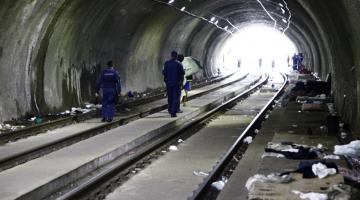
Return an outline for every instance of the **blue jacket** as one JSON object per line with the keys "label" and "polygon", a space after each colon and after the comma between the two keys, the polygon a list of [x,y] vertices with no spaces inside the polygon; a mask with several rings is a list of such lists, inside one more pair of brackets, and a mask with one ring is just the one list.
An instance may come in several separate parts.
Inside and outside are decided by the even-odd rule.
{"label": "blue jacket", "polygon": [[163,72],[165,84],[182,84],[183,79],[185,74],[185,72],[181,63],[175,59],[172,59],[165,62]]}
{"label": "blue jacket", "polygon": [[120,94],[121,92],[121,86],[119,73],[114,69],[112,68],[107,68],[102,71],[97,83],[97,92],[99,92],[100,88],[105,89],[105,88],[110,89],[112,89],[111,88],[116,90],[117,94]]}

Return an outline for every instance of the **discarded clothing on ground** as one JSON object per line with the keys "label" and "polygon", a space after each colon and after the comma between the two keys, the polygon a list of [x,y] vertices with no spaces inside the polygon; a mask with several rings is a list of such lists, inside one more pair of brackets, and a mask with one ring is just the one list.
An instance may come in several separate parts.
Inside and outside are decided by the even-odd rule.
{"label": "discarded clothing on ground", "polygon": [[22,125],[19,126],[7,124],[4,124],[0,122],[0,133],[5,132],[13,131],[24,128],[26,127]]}
{"label": "discarded clothing on ground", "polygon": [[322,158],[325,159],[338,160],[340,159],[340,156],[334,155],[326,155]]}
{"label": "discarded clothing on ground", "polygon": [[355,140],[357,141],[352,141],[352,142],[346,145],[335,145],[334,150],[334,154],[339,155],[344,155],[354,157],[360,156],[360,140]]}
{"label": "discarded clothing on ground", "polygon": [[313,96],[324,94],[328,96],[329,95],[330,95],[331,88],[331,84],[328,82],[312,80],[307,80],[306,82],[300,81],[296,82],[295,87],[292,88],[291,93],[296,96],[308,96],[315,97]]}
{"label": "discarded clothing on ground", "polygon": [[305,199],[312,199],[319,200],[323,199],[332,200],[353,200],[358,199],[358,190],[355,188],[350,187],[352,186],[341,184],[337,184],[339,185],[333,185],[326,190],[322,193],[313,193],[315,192],[307,193],[301,193],[303,192],[293,190],[293,194],[299,195],[300,198]]}
{"label": "discarded clothing on ground", "polygon": [[345,182],[350,185],[360,188],[360,171],[359,169],[355,169],[339,168],[339,173],[343,175],[344,177]]}
{"label": "discarded clothing on ground", "polygon": [[73,107],[72,109],[71,107],[71,112],[72,116],[74,114],[83,114],[91,112],[93,109],[89,108],[91,109],[85,108],[77,108]]}
{"label": "discarded clothing on ground", "polygon": [[321,163],[317,163],[312,165],[312,170],[314,174],[315,175],[319,177],[319,179],[322,179],[328,176],[328,175],[332,175],[337,173],[336,169],[334,168],[329,168],[325,165]]}
{"label": "discarded clothing on ground", "polygon": [[321,81],[307,80],[306,83],[306,88],[307,92],[317,94],[321,94],[330,95],[331,89],[331,83],[329,82]]}
{"label": "discarded clothing on ground", "polygon": [[305,83],[301,81],[297,82],[296,82],[295,86],[291,89],[291,94],[297,96],[306,96],[306,90]]}
{"label": "discarded clothing on ground", "polygon": [[340,173],[336,164],[332,162],[322,161],[302,161],[298,164],[298,168],[294,171],[286,172],[282,173],[282,175],[292,173],[299,173],[303,174],[303,178],[314,178],[317,176],[314,172],[313,169],[313,165],[319,164],[320,163],[328,168],[332,168],[335,169],[336,173]]}
{"label": "discarded clothing on ground", "polygon": [[319,104],[331,102],[331,99],[325,96],[327,95],[323,94],[319,94],[321,95],[317,95],[313,97],[305,96],[299,96],[296,98],[296,102],[301,103],[314,103]]}
{"label": "discarded clothing on ground", "polygon": [[266,149],[265,147],[265,152],[270,153],[275,153],[282,154],[288,159],[314,159],[318,158],[321,153],[321,149],[319,149],[315,147],[311,147],[304,145],[294,144],[290,142],[286,142],[288,143],[280,143],[282,144],[274,143],[268,143],[268,145]]}
{"label": "discarded clothing on ground", "polygon": [[280,158],[284,158],[286,157],[282,154],[276,153],[271,153],[265,152],[261,157],[262,159],[266,157],[273,157]]}
{"label": "discarded clothing on ground", "polygon": [[360,170],[360,159],[359,157],[355,157],[345,156],[345,157],[347,161],[351,167],[351,168],[355,169]]}
{"label": "discarded clothing on ground", "polygon": [[273,173],[268,175],[257,174],[249,178],[246,183],[245,187],[250,191],[253,185],[253,183],[257,182],[270,183],[288,183],[292,181],[292,178],[290,174],[286,174],[282,175],[277,173]]}
{"label": "discarded clothing on ground", "polygon": [[358,195],[359,190],[358,190],[355,188],[350,187],[352,186],[341,184],[337,185],[334,185],[332,186],[328,189],[327,190],[328,199],[331,200],[353,200],[358,199],[359,196]]}
{"label": "discarded clothing on ground", "polygon": [[294,149],[301,147],[308,148],[319,151],[324,151],[322,150],[326,149],[322,144],[318,144],[315,148],[315,146],[311,146],[303,144],[297,144],[293,142],[289,141],[284,141],[280,143],[278,143],[268,142],[267,147],[272,149],[279,150],[291,149],[296,148]]}
{"label": "discarded clothing on ground", "polygon": [[313,192],[307,193],[303,193],[299,191],[293,190],[292,192],[297,195],[302,199],[313,200],[328,200],[328,195],[323,193],[317,193]]}
{"label": "discarded clothing on ground", "polygon": [[318,154],[314,151],[313,151],[308,148],[300,147],[296,149],[293,149],[295,151],[291,151],[292,149],[279,151],[277,150],[266,148],[265,147],[265,152],[269,152],[282,154],[288,159],[296,159],[294,160],[303,159],[314,159],[318,158]]}
{"label": "discarded clothing on ground", "polygon": [[304,103],[306,104],[302,104],[301,109],[303,111],[320,111],[324,110],[323,106],[321,104],[317,103]]}

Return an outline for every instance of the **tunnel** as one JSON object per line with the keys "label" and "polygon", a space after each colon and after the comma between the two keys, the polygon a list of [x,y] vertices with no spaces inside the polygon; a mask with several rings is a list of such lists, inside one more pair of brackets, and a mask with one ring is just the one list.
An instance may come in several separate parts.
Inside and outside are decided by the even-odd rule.
{"label": "tunnel", "polygon": [[120,74],[123,91],[133,91],[144,92],[164,87],[162,72],[163,63],[169,58],[169,52],[175,50],[197,60],[201,67],[201,72],[196,75],[195,79],[208,79],[218,75],[218,72],[231,67],[221,65],[221,48],[235,33],[245,27],[255,24],[271,27],[285,35],[293,42],[299,52],[304,53],[304,64],[324,80],[330,72],[332,76],[332,91],[337,109],[343,120],[351,125],[352,130],[360,130],[360,83],[360,45],[359,0],[205,0],[132,0],[26,0],[22,1],[2,0],[0,4],[0,122],[20,117],[30,113],[41,113],[56,112],[74,105],[79,105],[92,99],[95,92],[96,80],[101,69],[108,60],[113,60]]}

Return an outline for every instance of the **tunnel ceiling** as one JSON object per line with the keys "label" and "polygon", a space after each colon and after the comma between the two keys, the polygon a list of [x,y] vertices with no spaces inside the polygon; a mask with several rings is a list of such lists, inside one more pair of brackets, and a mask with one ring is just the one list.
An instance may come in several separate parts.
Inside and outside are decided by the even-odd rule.
{"label": "tunnel ceiling", "polygon": [[[31,0],[18,1],[10,0],[1,0],[0,5],[0,53],[1,81],[0,96],[0,121],[23,115],[28,112],[43,113],[59,110],[91,100],[94,92],[97,75],[107,60],[114,60],[121,75],[123,91],[145,91],[163,87],[161,70],[163,62],[168,58],[169,51],[175,49],[200,61],[204,70],[195,77],[199,79],[213,77],[218,67],[214,60],[220,47],[230,36],[229,32],[253,23],[261,23],[273,26],[274,22],[262,7],[261,3],[277,23],[276,29],[283,31],[288,25],[283,19],[288,20],[291,12],[290,27],[285,33],[305,55],[305,65],[317,72],[323,79],[330,71],[333,76],[333,90],[338,108],[346,120],[353,123],[360,120],[359,87],[359,43],[360,25],[356,20],[359,16],[359,0],[260,0],[176,0],[170,5],[168,1],[154,0]],[[218,27],[207,21],[216,16]],[[226,31],[222,28],[229,27]]]}

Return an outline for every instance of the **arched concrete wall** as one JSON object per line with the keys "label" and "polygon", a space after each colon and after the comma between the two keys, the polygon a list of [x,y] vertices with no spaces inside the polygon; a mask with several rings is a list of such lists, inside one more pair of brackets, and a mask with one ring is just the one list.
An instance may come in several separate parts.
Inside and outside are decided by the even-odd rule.
{"label": "arched concrete wall", "polygon": [[[205,78],[213,76],[219,66],[215,65],[218,51],[228,34],[212,25],[166,5],[153,0],[101,0],[26,0],[22,1],[4,0],[0,2],[0,121],[23,115],[27,112],[46,112],[58,110],[87,101],[92,97],[98,72],[108,59],[114,60],[121,74],[124,90],[142,91],[163,86],[161,71],[163,62],[167,59],[170,51],[175,49],[199,60],[205,68],[198,78]],[[337,0],[331,1],[287,0],[288,5],[293,15],[290,28],[286,33],[306,56],[306,64],[320,74],[323,78],[331,71],[333,75],[334,93],[337,105],[345,120],[352,123],[352,127],[359,130],[360,126],[356,122],[360,121],[360,39],[360,25],[358,21],[360,4],[360,0]],[[208,19],[214,14],[229,19],[238,26],[257,21],[272,24],[271,20],[256,1],[248,0],[213,0],[203,1],[197,0],[187,1],[177,0],[173,5],[178,8],[185,6],[187,11]],[[282,14],[279,5],[283,0],[261,1],[278,22],[289,13]],[[286,24],[280,22],[277,28],[285,28]],[[220,20],[219,25],[225,27],[224,21]]]}

